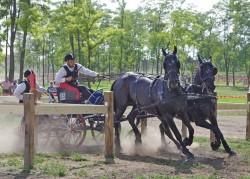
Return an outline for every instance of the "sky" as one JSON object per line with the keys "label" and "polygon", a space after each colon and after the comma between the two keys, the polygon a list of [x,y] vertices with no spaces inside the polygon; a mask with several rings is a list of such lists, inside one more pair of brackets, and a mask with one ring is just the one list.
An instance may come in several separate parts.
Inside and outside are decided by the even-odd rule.
{"label": "sky", "polygon": [[[215,4],[220,1],[218,0],[186,0],[185,5],[192,4],[193,4],[196,10],[202,12],[204,12],[210,10],[212,8],[213,4]],[[127,4],[127,8],[132,10],[136,9],[140,1],[141,0],[126,0]],[[112,1],[110,0],[99,0],[100,2],[105,3],[109,6],[110,9],[110,6],[116,6],[110,2]],[[116,2],[115,4],[117,4]]]}
{"label": "sky", "polygon": [[186,0],[185,4],[194,4],[194,5],[198,7],[196,8],[195,9],[202,12],[203,12],[207,11],[211,9],[213,5],[219,2],[219,0]]}

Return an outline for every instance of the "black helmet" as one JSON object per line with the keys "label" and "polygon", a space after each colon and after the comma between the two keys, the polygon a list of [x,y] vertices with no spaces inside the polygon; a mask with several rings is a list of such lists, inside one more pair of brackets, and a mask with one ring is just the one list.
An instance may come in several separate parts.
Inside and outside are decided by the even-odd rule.
{"label": "black helmet", "polygon": [[34,74],[33,70],[29,69],[24,72],[24,76],[25,78],[31,74]]}
{"label": "black helmet", "polygon": [[64,58],[65,63],[67,60],[74,60],[74,57],[72,53],[67,54]]}

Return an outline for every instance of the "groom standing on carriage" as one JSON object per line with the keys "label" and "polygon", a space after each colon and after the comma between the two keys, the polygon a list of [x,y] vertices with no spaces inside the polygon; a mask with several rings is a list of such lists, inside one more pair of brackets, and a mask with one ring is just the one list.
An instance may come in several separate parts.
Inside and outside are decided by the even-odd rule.
{"label": "groom standing on carriage", "polygon": [[90,95],[93,91],[90,89],[82,85],[79,85],[77,81],[78,75],[78,73],[84,74],[89,76],[94,77],[102,78],[102,76],[98,73],[89,69],[78,63],[75,63],[73,54],[69,53],[64,58],[65,63],[59,70],[56,74],[55,78],[55,82],[59,83],[61,85],[62,83],[67,84],[73,87],[78,89],[81,94],[82,92],[82,96],[81,98],[87,100]]}

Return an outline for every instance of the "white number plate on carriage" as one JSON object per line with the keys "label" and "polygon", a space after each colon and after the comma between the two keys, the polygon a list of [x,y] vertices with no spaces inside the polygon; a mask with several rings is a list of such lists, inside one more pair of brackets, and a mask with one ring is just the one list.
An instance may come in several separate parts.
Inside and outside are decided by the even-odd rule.
{"label": "white number plate on carriage", "polygon": [[62,100],[66,100],[66,92],[61,92],[63,93],[59,93],[59,99]]}

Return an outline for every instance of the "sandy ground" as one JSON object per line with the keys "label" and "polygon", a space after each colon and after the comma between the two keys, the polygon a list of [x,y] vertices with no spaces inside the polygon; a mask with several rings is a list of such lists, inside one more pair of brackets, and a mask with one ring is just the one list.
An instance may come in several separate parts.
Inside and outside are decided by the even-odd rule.
{"label": "sandy ground", "polygon": [[[154,175],[177,176],[184,178],[196,177],[201,178],[228,178],[237,179],[243,176],[250,177],[249,165],[245,164],[246,160],[244,156],[240,154],[236,157],[232,157],[228,158],[228,154],[224,152],[223,148],[215,152],[209,148],[202,146],[198,143],[194,142],[189,148],[191,152],[195,155],[195,161],[187,164],[173,143],[168,139],[167,144],[169,145],[163,151],[159,150],[161,145],[159,129],[158,131],[159,119],[153,118],[148,120],[147,133],[142,138],[143,144],[140,150],[135,149],[133,134],[129,135],[126,131],[121,138],[121,144],[123,148],[123,153],[115,156],[115,163],[106,165],[104,162],[104,155],[100,155],[104,150],[104,145],[93,145],[93,141],[85,140],[82,146],[73,151],[81,153],[85,160],[81,162],[77,162],[67,158],[57,158],[58,161],[66,166],[68,171],[66,176],[61,178],[77,178],[76,173],[83,169],[87,173],[83,178],[134,178],[150,178],[154,178]],[[0,116],[0,124],[5,124],[0,126],[0,153],[10,153],[23,151],[23,146],[24,142],[20,139],[17,125],[6,123],[7,118]],[[230,116],[224,117],[218,116],[218,123],[225,138],[239,138],[244,139],[246,131],[246,116]],[[13,166],[0,166],[0,178],[24,178],[28,179],[35,178],[58,178],[53,176],[48,176],[44,174],[39,174],[39,167],[34,170],[31,174],[26,174],[22,173],[22,168],[16,168]],[[58,143],[54,137],[47,147],[40,146],[37,152],[58,152],[65,149],[59,147]],[[195,136],[205,136],[209,137],[210,133],[208,130],[198,127],[193,124],[195,131]],[[122,132],[131,129],[128,122],[122,122]],[[176,119],[177,126],[181,127],[181,121]]]}
{"label": "sandy ground", "polygon": [[[4,115],[0,115],[0,125],[1,123],[0,130],[0,152],[14,152],[20,150],[20,142],[18,127],[18,123],[14,123],[16,124],[6,122],[7,119]],[[246,116],[218,116],[218,123],[221,130],[225,138],[236,138],[245,139],[246,135]],[[161,122],[156,118],[149,118],[147,121],[147,132],[146,136],[142,136],[144,141],[158,141],[160,146],[160,135],[158,127]],[[195,131],[194,136],[201,136],[210,137],[210,131],[206,129],[199,127],[192,123]],[[122,127],[123,131],[127,131],[131,129],[130,124],[126,121],[122,123]],[[128,133],[124,133],[124,138],[126,138],[125,143],[131,140],[134,136],[133,134],[129,135]],[[181,132],[181,120],[175,119],[176,124]]]}

